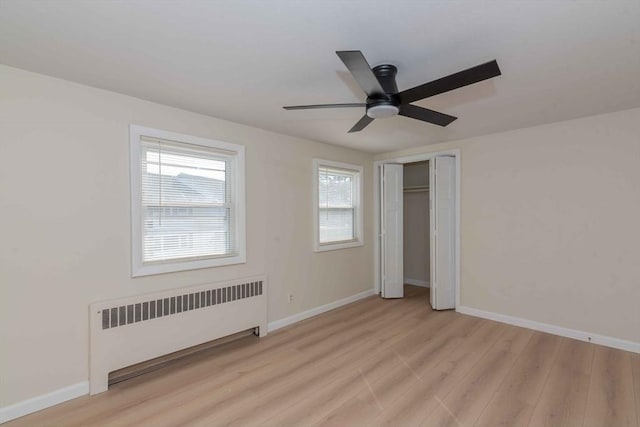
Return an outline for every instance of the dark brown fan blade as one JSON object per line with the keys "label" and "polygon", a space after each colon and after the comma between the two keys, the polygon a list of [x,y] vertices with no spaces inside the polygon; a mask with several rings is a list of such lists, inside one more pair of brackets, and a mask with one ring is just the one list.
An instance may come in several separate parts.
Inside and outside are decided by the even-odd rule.
{"label": "dark brown fan blade", "polygon": [[384,91],[380,83],[363,55],[361,51],[337,51],[336,54],[338,55],[367,96],[372,97],[383,95]]}
{"label": "dark brown fan blade", "polygon": [[423,121],[441,126],[446,126],[458,118],[435,111],[413,105],[408,104],[399,106],[399,115]]}
{"label": "dark brown fan blade", "polygon": [[362,130],[374,120],[374,119],[365,114],[349,131],[348,133],[350,133],[357,132]]}
{"label": "dark brown fan blade", "polygon": [[326,104],[310,105],[288,106],[284,106],[283,109],[288,110],[299,110],[314,109],[337,108],[365,107],[367,105],[364,103],[342,103],[340,104]]}
{"label": "dark brown fan blade", "polygon": [[442,93],[446,92],[478,82],[501,75],[496,59],[486,63],[433,81],[401,92],[398,95],[402,104],[406,104]]}

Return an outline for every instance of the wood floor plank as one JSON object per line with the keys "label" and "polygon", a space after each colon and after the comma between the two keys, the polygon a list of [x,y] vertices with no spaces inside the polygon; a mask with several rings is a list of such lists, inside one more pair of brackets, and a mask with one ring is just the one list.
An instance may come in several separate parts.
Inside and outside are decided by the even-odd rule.
{"label": "wood floor plank", "polygon": [[[376,336],[380,338],[387,346],[391,346],[397,350],[400,354],[407,355],[419,349],[420,343],[425,342],[435,336],[444,329],[448,328],[450,324],[456,320],[454,316],[450,313],[437,313],[419,322],[413,322],[411,326],[402,331],[396,328],[380,334],[376,330]],[[414,327],[418,324],[422,326],[419,328]]]}
{"label": "wood floor plank", "polygon": [[360,393],[366,386],[361,376],[361,372],[353,372],[342,376],[317,392],[313,399],[306,399],[300,400],[293,405],[279,412],[279,413],[264,421],[263,425],[276,427],[287,426],[293,426],[300,423],[302,419],[306,425],[311,425],[316,424]]}
{"label": "wood floor plank", "polygon": [[408,391],[419,380],[415,373],[399,359],[396,353],[391,348],[384,348],[377,351],[360,363],[361,366],[348,368],[347,372],[354,369],[359,375],[360,386],[355,396],[351,396],[340,405],[323,414],[316,422],[321,425],[335,425],[359,418],[364,421],[371,422],[386,408],[393,407],[396,401]]}
{"label": "wood floor plank", "polygon": [[[144,408],[128,408],[113,416],[128,423],[140,422],[144,419],[162,418],[164,412],[186,401],[191,411],[182,411],[186,414],[173,413],[164,419],[173,419],[180,420],[184,417],[188,417],[188,412],[195,412],[199,413],[205,408],[211,411],[230,406],[234,402],[240,402],[242,396],[262,392],[282,382],[287,380],[287,372],[293,377],[313,365],[317,356],[313,354],[305,355],[291,347],[284,353],[272,353],[268,363],[252,370],[241,367],[235,367],[240,370],[229,369],[226,375],[238,375],[231,381],[223,381],[224,377],[220,378],[210,378],[204,377],[202,387],[196,385],[187,389],[176,389],[157,399],[150,399],[144,402]],[[112,423],[117,424],[116,419]]]}
{"label": "wood floor plank", "polygon": [[424,421],[433,411],[438,399],[448,393],[460,379],[454,375],[434,369],[420,378],[414,385],[391,406],[384,409],[380,416],[370,425],[377,426],[420,426]]}
{"label": "wood floor plank", "polygon": [[507,352],[511,352],[516,354],[520,354],[524,348],[525,348],[534,332],[533,330],[507,325],[507,330],[504,332],[495,346]]}
{"label": "wood floor plank", "polygon": [[411,369],[401,361],[394,350],[386,348],[368,359],[358,371],[363,385],[355,396],[349,398],[339,406],[323,415],[314,425],[323,426],[371,425],[386,411],[395,407],[413,387],[421,381]]}
{"label": "wood floor plank", "polygon": [[447,311],[433,311],[428,304],[428,289],[408,286],[405,299],[384,300],[374,296],[292,325],[262,338],[248,337],[173,362],[164,368],[111,386],[107,392],[94,396],[85,396],[7,423],[7,427],[30,426],[208,426],[229,425],[258,426],[364,425],[368,426],[501,425],[596,425],[600,426],[637,425],[640,393],[640,356]]}
{"label": "wood floor plank", "polygon": [[596,346],[592,344],[585,342],[567,338],[562,338],[560,347],[554,364],[562,368],[570,371],[588,375],[591,375],[594,355]]}
{"label": "wood floor plank", "polygon": [[516,359],[517,355],[492,348],[478,364],[478,369],[472,372],[459,382],[449,394],[438,399],[438,404],[426,420],[423,425],[435,426],[473,425],[483,411]]}
{"label": "wood floor plank", "polygon": [[[298,402],[303,401],[314,400],[319,392],[340,377],[326,366],[322,369],[311,368],[280,384],[271,386],[260,394],[253,393],[246,399],[239,400],[236,405],[228,405],[215,412],[208,411],[206,415],[196,419],[194,424],[206,426],[219,422],[229,426],[253,426],[262,424],[264,420],[274,416]],[[251,407],[250,411],[246,410],[247,406]]]}
{"label": "wood floor plank", "polygon": [[[488,347],[482,347],[485,351],[481,354],[478,361],[468,368],[452,371],[464,376],[450,392],[437,399],[437,403],[423,424],[429,426],[444,426],[473,425],[487,405],[522,351],[524,346],[512,346],[515,338],[510,329],[505,326],[495,332],[497,336],[493,338],[485,333],[479,335],[488,341]],[[496,328],[489,323],[487,327]],[[510,349],[516,350],[517,352],[507,351]],[[530,334],[523,335],[530,338]]]}
{"label": "wood floor plank", "polygon": [[325,346],[317,351],[304,354],[296,349],[292,349],[292,355],[274,361],[274,365],[245,376],[240,380],[228,385],[225,389],[213,396],[209,393],[200,393],[183,404],[190,408],[182,413],[166,413],[173,405],[164,406],[155,410],[152,414],[146,414],[144,419],[161,423],[170,420],[175,425],[198,421],[207,422],[210,414],[219,420],[232,421],[248,406],[262,404],[264,395],[280,389],[286,395],[286,385],[292,386],[307,378],[309,374],[321,376],[331,372],[331,367],[327,364],[322,364],[322,359],[346,350],[351,346],[357,346],[357,337],[367,337],[356,330],[352,329],[344,334],[337,334],[325,340]]}
{"label": "wood floor plank", "polygon": [[596,346],[593,363],[588,400],[584,423],[586,427],[606,426],[611,427],[637,427],[638,423],[635,405],[633,378],[630,353],[601,346]]}
{"label": "wood floor plank", "polygon": [[561,343],[559,351],[531,420],[530,426],[567,427],[582,426],[587,402],[594,348],[591,344],[570,339],[564,338]]}
{"label": "wood floor plank", "polygon": [[464,339],[471,335],[476,329],[480,328],[485,321],[479,321],[475,319],[467,317],[457,317],[448,325],[429,339],[421,343],[416,351],[406,354],[402,353],[398,351],[399,357],[409,365],[414,372],[420,377],[433,368],[464,342]]}
{"label": "wood floor plank", "polygon": [[[388,377],[393,379],[392,387],[383,386],[386,391],[379,396],[381,400],[389,395],[392,390],[402,388],[405,381],[411,381],[410,375],[405,373],[404,377],[398,369],[403,367],[399,365],[392,352],[383,348],[372,350],[369,355],[356,359],[352,353],[359,351],[359,347],[348,353],[352,359],[337,369],[334,363],[329,363],[314,366],[310,371],[308,376],[300,376],[294,380],[297,388],[288,383],[278,387],[270,387],[267,400],[259,398],[251,404],[255,410],[250,414],[237,417],[229,425],[254,425],[266,419],[271,419],[297,405],[312,402],[317,403],[324,390],[337,383],[342,384],[345,377],[352,379],[348,386],[353,388],[353,396],[357,396],[358,392],[367,391],[366,384],[384,384],[384,380],[389,381]],[[336,401],[325,395],[325,398],[334,404],[333,409],[340,405],[335,405]],[[344,398],[345,390],[341,389],[341,393]],[[343,399],[340,403],[344,403],[347,399]]]}
{"label": "wood floor plank", "polygon": [[377,405],[383,410],[392,406],[396,400],[400,397],[419,381],[419,378],[411,368],[398,359],[394,353],[391,352],[384,358],[390,361],[390,368],[381,373],[377,378],[372,378],[368,373],[363,373],[363,379],[366,383],[368,389],[361,392],[363,399],[373,399]]}
{"label": "wood floor plank", "polygon": [[350,399],[336,410],[324,417],[317,423],[312,426],[333,427],[358,426],[367,426],[372,424],[378,416],[382,413],[382,409],[371,399],[361,399],[357,397]]}
{"label": "wood floor plank", "polygon": [[476,425],[489,427],[502,426],[526,426],[529,422],[535,406],[552,366],[561,338],[540,332],[535,332],[498,389],[478,420]]}
{"label": "wood floor plank", "polygon": [[482,325],[469,336],[463,339],[462,344],[447,356],[437,365],[437,369],[445,372],[452,373],[460,377],[464,377],[491,347],[493,347],[500,337],[507,329],[506,325],[490,321],[483,323]]}

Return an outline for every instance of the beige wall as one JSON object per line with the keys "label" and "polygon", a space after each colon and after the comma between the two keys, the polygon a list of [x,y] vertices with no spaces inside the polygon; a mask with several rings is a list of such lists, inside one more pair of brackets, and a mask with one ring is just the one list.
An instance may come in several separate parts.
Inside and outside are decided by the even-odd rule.
{"label": "beige wall", "polygon": [[640,176],[640,108],[596,116],[376,156],[376,160],[459,147],[461,152],[461,304],[466,306],[640,343]]}
{"label": "beige wall", "polygon": [[[0,372],[1,382],[0,407],[86,380],[88,375],[88,306],[89,302],[265,273],[269,280],[269,317],[272,321],[373,288],[372,219],[369,208],[365,210],[365,246],[315,254],[312,249],[312,157],[317,157],[364,165],[364,206],[372,206],[372,155],[293,138],[0,65],[0,205],[1,213],[0,278]],[[247,187],[247,264],[214,268],[131,279],[130,274],[129,127],[131,123],[246,145]],[[287,303],[287,293],[294,293],[294,302]]]}

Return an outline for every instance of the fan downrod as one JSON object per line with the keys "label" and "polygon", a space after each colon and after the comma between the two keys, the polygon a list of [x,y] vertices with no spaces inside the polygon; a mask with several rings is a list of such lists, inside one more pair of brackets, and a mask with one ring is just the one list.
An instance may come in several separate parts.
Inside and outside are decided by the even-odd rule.
{"label": "fan downrod", "polygon": [[389,64],[382,64],[372,68],[374,74],[377,78],[380,84],[387,95],[392,95],[398,93],[396,81],[397,68],[393,65]]}

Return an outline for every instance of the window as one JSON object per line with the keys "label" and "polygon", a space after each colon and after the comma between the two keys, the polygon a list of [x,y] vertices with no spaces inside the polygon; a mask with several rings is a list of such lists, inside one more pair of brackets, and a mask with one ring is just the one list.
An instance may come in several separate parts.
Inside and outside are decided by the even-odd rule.
{"label": "window", "polygon": [[133,277],[170,272],[241,263],[245,262],[244,161],[244,146],[135,126],[131,126],[132,272]]}
{"label": "window", "polygon": [[362,245],[362,222],[361,195],[362,167],[355,165],[316,159],[314,159],[314,197],[315,251],[322,251],[346,248]]}

